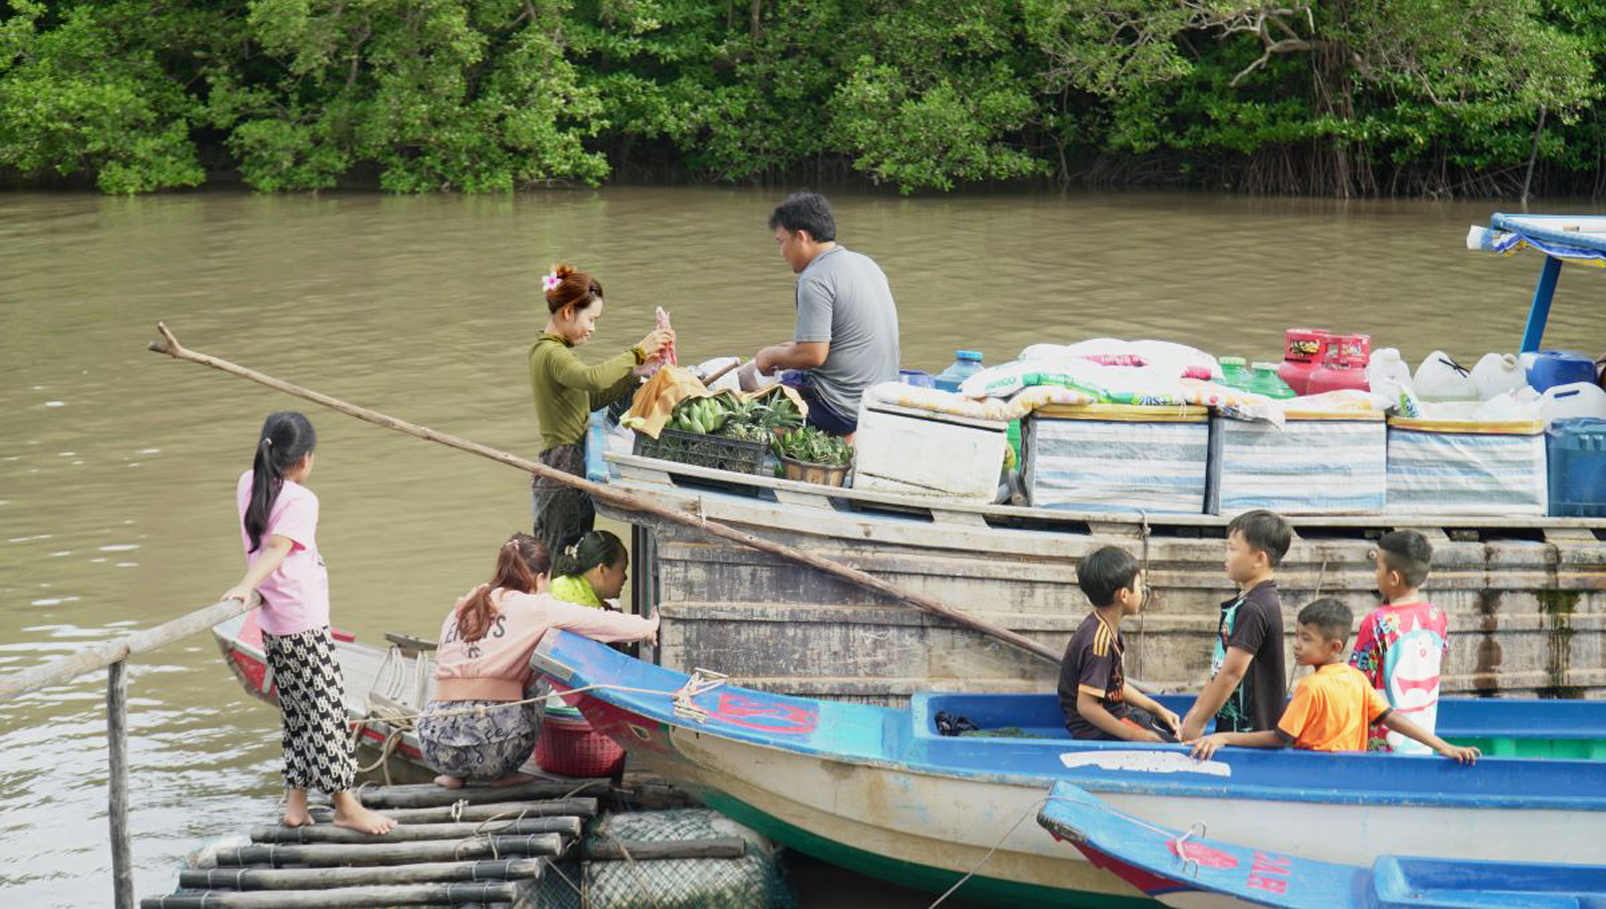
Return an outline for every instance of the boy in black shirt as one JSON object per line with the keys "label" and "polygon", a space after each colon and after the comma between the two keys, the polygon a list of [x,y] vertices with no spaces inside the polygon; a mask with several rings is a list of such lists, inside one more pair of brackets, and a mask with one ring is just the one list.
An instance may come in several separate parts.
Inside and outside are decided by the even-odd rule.
{"label": "boy in black shirt", "polygon": [[1255,732],[1275,729],[1284,708],[1286,679],[1284,653],[1284,630],[1279,597],[1272,575],[1291,545],[1292,531],[1286,520],[1269,511],[1257,510],[1240,514],[1229,523],[1225,565],[1228,576],[1241,589],[1238,596],[1223,603],[1212,661],[1212,674],[1182,723],[1181,739],[1198,739],[1212,716],[1216,722],[1216,732]]}
{"label": "boy in black shirt", "polygon": [[1073,634],[1063,657],[1058,687],[1059,700],[1068,731],[1077,739],[1113,739],[1151,742],[1174,741],[1179,717],[1125,682],[1123,662],[1124,645],[1118,628],[1122,616],[1139,612],[1144,599],[1145,583],[1136,559],[1120,548],[1107,545],[1082,559],[1077,568],[1078,584],[1094,608]]}

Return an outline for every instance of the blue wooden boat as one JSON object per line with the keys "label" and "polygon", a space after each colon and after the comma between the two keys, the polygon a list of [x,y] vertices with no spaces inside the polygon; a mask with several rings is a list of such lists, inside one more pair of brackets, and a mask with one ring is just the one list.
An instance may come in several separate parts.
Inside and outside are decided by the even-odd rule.
{"label": "blue wooden boat", "polygon": [[[689,675],[639,661],[571,633],[553,632],[537,647],[531,662],[569,696],[592,724],[630,751],[633,765],[661,774],[718,810],[793,848],[848,868],[913,886],[941,891],[975,870],[960,894],[1014,906],[1110,906],[1147,898],[1143,891],[1064,847],[1030,822],[1053,783],[1071,782],[1145,823],[1180,831],[1202,823],[1212,834],[1250,848],[1338,864],[1369,866],[1380,856],[1421,851],[1422,842],[1451,861],[1492,860],[1582,862],[1598,860],[1606,832],[1606,761],[1489,757],[1470,767],[1433,757],[1228,748],[1209,761],[1195,761],[1182,746],[1073,741],[1063,733],[1053,696],[916,694],[904,709],[779,695],[722,683],[693,694]],[[1481,729],[1478,703],[1445,702],[1445,732],[1493,733],[1526,740],[1583,740],[1606,729],[1604,702],[1494,702]],[[941,736],[934,720],[939,711],[963,715],[984,729],[1015,728],[998,737]]]}
{"label": "blue wooden boat", "polygon": [[1117,811],[1075,784],[1055,783],[1037,821],[1057,838],[1071,842],[1091,862],[1108,870],[1166,905],[1182,907],[1213,906],[1265,906],[1298,909],[1571,909],[1606,906],[1606,865],[1451,860],[1384,855],[1367,867],[1311,860],[1284,853],[1254,849],[1202,836],[1197,828],[1187,831],[1164,828]]}

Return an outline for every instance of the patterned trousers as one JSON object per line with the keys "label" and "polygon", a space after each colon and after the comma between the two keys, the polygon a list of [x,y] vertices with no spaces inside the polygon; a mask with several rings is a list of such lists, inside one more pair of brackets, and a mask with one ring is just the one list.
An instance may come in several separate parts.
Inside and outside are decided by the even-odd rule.
{"label": "patterned trousers", "polygon": [[328,626],[287,635],[263,634],[267,659],[277,689],[283,729],[282,738],[285,783],[288,788],[334,793],[352,789],[355,773],[353,752],[348,730],[341,669],[334,657],[332,640]]}

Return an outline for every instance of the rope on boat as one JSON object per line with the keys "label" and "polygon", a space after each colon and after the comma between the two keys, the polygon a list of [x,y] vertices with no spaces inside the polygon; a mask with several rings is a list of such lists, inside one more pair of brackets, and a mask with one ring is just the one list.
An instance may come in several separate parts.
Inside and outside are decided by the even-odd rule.
{"label": "rope on boat", "polygon": [[[641,694],[670,696],[673,700],[673,712],[676,717],[706,724],[710,715],[708,710],[695,702],[694,698],[718,689],[729,681],[729,675],[696,667],[682,688],[672,691],[607,684],[596,684],[568,690],[560,694],[576,694],[599,690]],[[351,745],[354,751],[370,723],[383,723],[392,727],[380,747],[380,755],[371,763],[357,767],[357,773],[383,772],[386,786],[392,784],[388,762],[405,734],[414,729],[413,721],[426,715],[421,712],[410,712],[369,704],[369,715],[350,723],[351,731]],[[548,694],[500,703],[493,706],[480,705],[432,712],[429,716],[438,717],[474,714],[482,716],[490,711],[547,701]]]}
{"label": "rope on boat", "polygon": [[[692,719],[700,723],[706,722],[710,713],[691,699],[715,690],[728,682],[730,676],[710,670],[697,668],[681,688],[673,691],[608,684],[596,684],[555,692],[560,695],[578,694],[598,690],[665,696],[673,698],[675,715],[684,719]],[[352,723],[354,741],[368,722],[373,721],[411,728],[411,722],[426,715],[421,712],[409,712],[371,708],[371,715]],[[483,715],[489,711],[547,701],[550,693],[539,696],[489,705],[433,711],[428,716],[439,717],[474,714]]]}
{"label": "rope on boat", "polygon": [[[1033,801],[1027,808],[971,869],[926,908],[935,909],[979,872],[992,856],[1026,819],[1050,802],[1057,801],[1072,802],[1065,797],[1048,795]],[[1194,834],[1194,827],[1199,828],[1199,836],[1204,836],[1205,821],[1195,821],[1184,834],[1177,834],[1105,805],[1104,810],[1164,837],[1184,860],[1184,872],[1188,862],[1192,862],[1197,870],[1198,860],[1187,857],[1183,849],[1184,842]]]}

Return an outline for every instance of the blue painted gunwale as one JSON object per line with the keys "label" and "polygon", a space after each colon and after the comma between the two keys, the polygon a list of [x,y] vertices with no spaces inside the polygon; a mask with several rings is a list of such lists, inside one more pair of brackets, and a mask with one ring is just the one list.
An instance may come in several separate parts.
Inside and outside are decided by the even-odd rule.
{"label": "blue painted gunwale", "polygon": [[[1153,825],[1118,812],[1084,790],[1065,782],[1055,784],[1038,818],[1040,825],[1152,896],[1203,890],[1251,903],[1285,909],[1327,909],[1347,906],[1356,909],[1429,909],[1433,907],[1501,907],[1505,909],[1556,909],[1606,905],[1606,866],[1516,862],[1477,861],[1381,856],[1368,868],[1299,858],[1191,835],[1179,846],[1184,831]],[[1196,861],[1184,861],[1179,850]]]}
{"label": "blue painted gunwale", "polygon": [[[681,688],[689,676],[634,659],[576,634],[549,632],[532,656],[532,666],[568,688],[607,684],[661,691],[664,695],[598,690],[583,694],[634,716],[647,728],[672,727],[839,762],[1046,790],[1061,779],[1093,791],[1241,800],[1248,799],[1363,805],[1404,805],[1447,808],[1606,811],[1606,762],[1486,758],[1470,768],[1442,758],[1353,753],[1327,754],[1293,750],[1225,749],[1214,759],[1230,768],[1230,777],[1190,771],[1161,773],[1063,766],[1061,754],[1109,752],[1173,752],[1176,761],[1187,754],[1184,746],[1044,739],[945,737],[937,734],[930,720],[932,705],[951,695],[916,695],[906,710],[771,694],[727,685],[696,698],[697,704],[715,715],[704,724],[674,716],[670,694]],[[748,728],[756,723],[785,731]]]}

